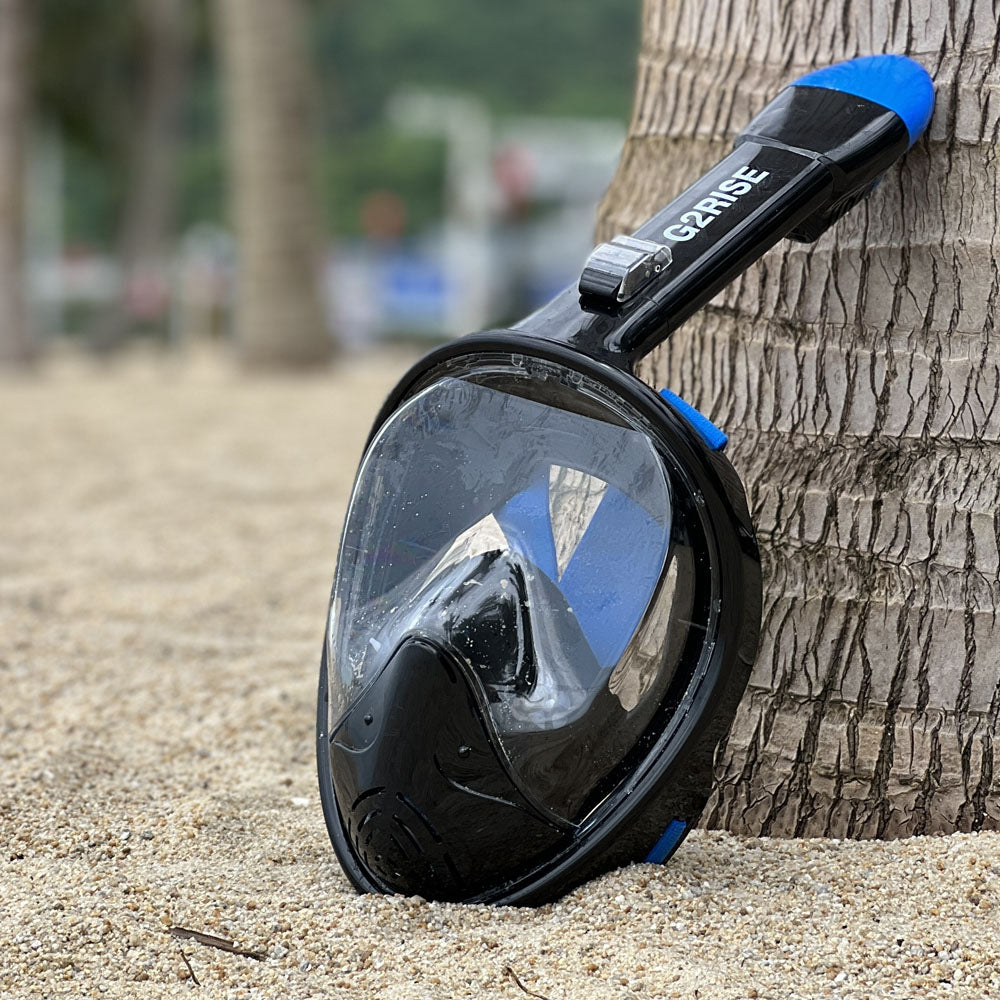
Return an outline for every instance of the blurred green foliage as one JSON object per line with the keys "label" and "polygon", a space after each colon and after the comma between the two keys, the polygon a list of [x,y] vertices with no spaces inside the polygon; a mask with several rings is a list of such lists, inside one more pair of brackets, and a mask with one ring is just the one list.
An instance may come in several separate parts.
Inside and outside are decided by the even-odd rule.
{"label": "blurred green foliage", "polygon": [[639,0],[587,0],[583,3],[568,3],[564,0],[507,0],[479,3],[468,0],[342,0],[338,3],[315,3],[317,54],[322,73],[325,118],[332,127],[365,127],[380,117],[386,99],[401,84],[460,90],[480,96],[498,113],[515,113],[624,117],[628,113],[638,37]]}
{"label": "blurred green foliage", "polygon": [[135,88],[138,25],[134,5],[114,0],[37,0],[32,12],[35,18],[34,87],[36,104],[44,119],[57,124],[63,139],[66,181],[66,223],[68,239],[106,242],[121,204],[121,194],[128,155],[129,99]]}
{"label": "blurred green foliage", "polygon": [[[440,214],[444,155],[440,142],[393,132],[384,119],[385,101],[401,86],[413,85],[480,96],[496,114],[563,115],[626,118],[629,108],[638,35],[639,0],[591,0],[577,5],[558,0],[505,0],[501,3],[475,3],[463,0],[312,0],[309,8],[316,73],[317,169],[329,232],[349,236],[359,231],[359,206],[369,191],[393,189],[407,205],[410,231],[417,231]],[[114,243],[132,130],[142,38],[133,0],[36,0],[36,95],[41,115],[58,124],[65,142],[67,240],[110,248]],[[221,221],[225,215],[220,99],[211,33],[213,25],[208,0],[191,0],[189,18],[190,54],[178,166],[178,230],[198,221]]]}
{"label": "blurred green foliage", "polygon": [[444,149],[440,140],[405,135],[391,131],[379,122],[367,128],[343,133],[337,141],[328,140],[323,144],[320,160],[320,178],[328,231],[343,236],[358,234],[360,221],[360,206],[366,195],[375,190],[391,190],[401,198],[407,208],[408,231],[417,233],[442,215]]}

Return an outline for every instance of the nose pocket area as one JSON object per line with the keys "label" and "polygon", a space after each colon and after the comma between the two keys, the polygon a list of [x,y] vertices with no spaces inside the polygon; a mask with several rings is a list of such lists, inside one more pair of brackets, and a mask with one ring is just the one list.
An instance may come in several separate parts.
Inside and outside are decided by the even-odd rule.
{"label": "nose pocket area", "polygon": [[514,873],[527,873],[540,857],[547,856],[568,839],[568,831],[542,816],[519,791],[490,735],[470,682],[464,671],[427,640],[406,639],[331,736],[331,769],[341,821],[359,859],[388,890],[440,900],[464,900]]}

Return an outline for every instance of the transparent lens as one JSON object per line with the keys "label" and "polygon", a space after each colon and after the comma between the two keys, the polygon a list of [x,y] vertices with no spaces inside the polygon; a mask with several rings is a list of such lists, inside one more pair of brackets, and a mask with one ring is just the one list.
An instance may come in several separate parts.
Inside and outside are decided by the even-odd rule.
{"label": "transparent lens", "polygon": [[407,637],[428,639],[476,679],[502,749],[530,795],[552,813],[572,820],[584,807],[596,786],[636,744],[665,695],[691,626],[691,566],[687,549],[670,544],[675,529],[668,474],[659,452],[626,405],[596,383],[539,361],[489,365],[436,381],[397,409],[375,437],[362,464],[346,521],[329,624],[330,732]]}

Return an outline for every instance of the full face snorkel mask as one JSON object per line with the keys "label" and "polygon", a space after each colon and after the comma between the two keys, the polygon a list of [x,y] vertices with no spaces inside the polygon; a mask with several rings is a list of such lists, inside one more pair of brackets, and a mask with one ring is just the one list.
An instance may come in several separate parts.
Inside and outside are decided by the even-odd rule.
{"label": "full face snorkel mask", "polygon": [[874,188],[883,172],[917,139],[929,120],[934,92],[924,69],[903,57],[875,55],[819,70],[790,85],[750,123],[729,156],[632,235],[596,247],[576,285],[511,329],[470,336],[433,351],[401,380],[380,412],[364,452],[343,530],[320,678],[317,737],[320,785],[326,821],[339,861],[358,890],[450,900],[525,904],[551,900],[591,875],[634,860],[665,861],[698,817],[711,790],[713,753],[729,729],[755,656],[761,609],[760,561],[742,484],[723,454],[725,434],[668,390],[658,394],[633,375],[636,362],[783,236],[812,241]]}

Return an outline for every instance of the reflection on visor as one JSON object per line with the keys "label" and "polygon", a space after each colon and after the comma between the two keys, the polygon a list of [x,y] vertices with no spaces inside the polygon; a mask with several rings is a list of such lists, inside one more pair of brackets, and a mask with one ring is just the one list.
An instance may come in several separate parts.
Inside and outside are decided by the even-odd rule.
{"label": "reflection on visor", "polygon": [[[670,551],[672,507],[663,462],[645,433],[625,423],[622,413],[603,400],[607,420],[592,403],[589,416],[462,379],[442,379],[405,404],[382,428],[366,454],[348,515],[335,587],[329,634],[331,671],[330,732],[407,637],[429,639],[478,680],[505,754],[537,800],[563,817],[573,817],[597,782],[621,761],[648,723],[672,675],[690,616],[689,572]],[[675,651],[663,651],[668,637]]]}

